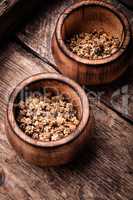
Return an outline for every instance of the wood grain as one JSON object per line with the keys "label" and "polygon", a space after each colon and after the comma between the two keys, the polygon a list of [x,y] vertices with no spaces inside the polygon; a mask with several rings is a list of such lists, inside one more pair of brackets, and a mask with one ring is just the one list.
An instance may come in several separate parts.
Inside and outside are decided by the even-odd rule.
{"label": "wood grain", "polygon": [[46,57],[47,58],[52,62],[54,62],[53,59],[51,52],[51,41],[52,35],[54,31],[55,26],[57,19],[61,12],[75,1],[73,0],[66,1],[64,0],[60,0],[52,1],[46,0],[44,4],[42,4],[42,7],[38,14],[35,15],[33,19],[29,22],[23,30],[18,33],[18,37],[26,44],[34,50],[34,51],[39,53],[42,57]]}
{"label": "wood grain", "polygon": [[2,0],[4,1],[0,1],[0,16],[6,11],[9,6],[9,5],[8,1]]}
{"label": "wood grain", "polygon": [[53,72],[51,67],[41,62],[30,54],[28,54],[16,44],[9,44],[6,48],[1,51],[0,56],[0,184],[0,199],[3,200],[68,200],[132,200],[133,194],[133,147],[132,149],[133,139],[132,130],[133,126],[121,118],[115,113],[99,102],[95,101],[95,98],[89,97],[96,121],[96,130],[87,149],[82,157],[69,165],[56,168],[46,168],[42,169],[28,164],[18,157],[8,142],[5,133],[5,129],[3,121],[7,101],[12,88],[20,81],[32,74],[39,72],[47,72],[45,71]]}
{"label": "wood grain", "polygon": [[130,65],[130,66],[124,75],[116,81],[111,84],[99,87],[100,88],[94,87],[85,87],[85,88],[87,92],[92,94],[95,98],[95,99],[99,100],[107,106],[112,109],[116,112],[121,116],[126,119],[132,123],[133,121],[133,72],[132,65]]}
{"label": "wood grain", "polygon": [[[28,23],[24,29],[18,33],[18,36],[20,40],[33,50],[38,53],[40,57],[46,58],[52,63],[54,64],[53,58],[51,52],[51,40],[57,19],[61,12],[67,7],[76,1],[76,2],[79,0],[71,0],[67,1],[63,0],[57,0],[54,4],[54,1],[51,5],[48,0],[46,5],[42,5],[42,11],[32,20]],[[128,75],[126,75],[118,81],[106,87],[106,89],[102,89],[102,91],[104,94],[100,100],[122,116],[123,116],[132,122],[133,122],[132,101],[133,79],[133,75],[132,77],[133,70],[132,66],[133,64],[133,60],[130,61],[130,66],[127,72]],[[129,17],[130,23],[133,28],[133,12],[129,10],[117,1],[115,0],[109,0],[109,2],[113,2],[115,6],[116,7],[117,7]],[[124,87],[128,87],[130,89],[128,89],[126,94],[129,98],[128,99],[128,112],[126,109],[126,112],[123,106],[121,109],[122,103],[121,105],[121,100],[123,96],[121,92],[119,93]],[[112,101],[111,97],[115,95],[118,90],[119,95],[117,95],[117,99],[113,97],[113,104],[111,103]],[[93,92],[97,94],[101,92],[101,88],[100,87],[96,93],[94,88]]]}
{"label": "wood grain", "polygon": [[[14,45],[10,44],[12,45],[8,45],[2,49],[1,49],[0,53],[8,49],[4,55],[2,54],[1,54],[0,59],[1,64],[0,69],[0,85],[1,83],[0,92],[0,103],[3,103],[3,105],[0,110],[0,114],[2,114],[3,110],[5,110],[6,104],[8,100],[8,96],[13,88],[15,87],[18,82],[24,79],[32,74],[49,71],[52,72],[54,71],[51,67],[46,64],[42,64],[42,63],[40,60],[33,58],[34,57],[30,54],[26,54],[20,47],[13,44]],[[5,91],[6,93],[3,92]]]}
{"label": "wood grain", "polygon": [[23,0],[1,0],[0,3],[0,27],[1,25],[0,34],[0,41],[2,42],[3,37],[4,39],[11,35],[18,27],[18,26],[22,25],[23,22],[29,18],[30,14],[37,10],[39,10],[38,9],[40,5],[41,0],[35,1],[37,0],[27,0],[29,1]]}

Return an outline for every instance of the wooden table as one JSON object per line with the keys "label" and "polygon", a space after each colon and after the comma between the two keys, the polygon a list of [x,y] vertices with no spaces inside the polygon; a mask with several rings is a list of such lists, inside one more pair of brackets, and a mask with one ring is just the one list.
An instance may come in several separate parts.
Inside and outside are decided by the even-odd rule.
{"label": "wooden table", "polygon": [[[90,147],[86,153],[76,161],[66,166],[52,168],[46,168],[42,169],[31,165],[27,163],[18,156],[8,142],[5,133],[4,116],[9,95],[16,84],[25,78],[33,74],[41,72],[56,72],[56,67],[51,54],[50,47],[51,38],[55,25],[58,16],[63,9],[75,1],[73,0],[60,0],[52,1],[46,0],[38,14],[33,17],[20,32],[15,35],[10,42],[0,49],[0,200],[74,200],[133,200],[133,112],[133,66],[131,61],[130,66],[124,76],[114,83],[104,87],[98,88],[85,88],[89,94],[89,97],[96,121],[96,130],[90,142]],[[129,17],[131,25],[133,22],[133,12],[129,11],[116,1],[113,2],[126,12]]]}

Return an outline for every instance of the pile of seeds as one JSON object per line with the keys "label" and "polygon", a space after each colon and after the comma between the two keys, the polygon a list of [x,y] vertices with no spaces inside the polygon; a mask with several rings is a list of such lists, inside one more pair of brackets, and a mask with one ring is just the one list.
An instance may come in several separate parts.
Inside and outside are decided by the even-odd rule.
{"label": "pile of seeds", "polygon": [[27,97],[25,101],[20,101],[18,105],[18,114],[17,121],[19,126],[25,134],[31,137],[32,138],[37,140],[46,142],[47,141],[56,141],[61,139],[67,136],[73,132],[76,128],[79,123],[79,121],[77,117],[77,112],[73,105],[68,99],[68,98],[62,95],[54,95],[50,93],[47,93],[43,95],[36,95],[35,93],[31,93],[33,94],[28,97]]}
{"label": "pile of seeds", "polygon": [[111,55],[117,51],[120,45],[120,42],[118,38],[114,37],[110,37],[107,33],[102,30],[98,32],[99,31],[94,30],[93,32],[85,33],[84,32],[77,34],[73,35],[71,39],[70,37],[70,40],[66,41],[66,44],[69,49],[74,53],[80,57],[82,58],[93,59],[99,59],[107,57]]}

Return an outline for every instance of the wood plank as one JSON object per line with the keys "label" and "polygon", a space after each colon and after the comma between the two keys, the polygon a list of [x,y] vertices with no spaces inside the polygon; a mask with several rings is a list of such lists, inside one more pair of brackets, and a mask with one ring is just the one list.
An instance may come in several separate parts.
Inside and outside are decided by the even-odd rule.
{"label": "wood plank", "polygon": [[1,0],[0,3],[0,27],[1,25],[0,34],[0,40],[2,41],[3,38],[7,38],[4,36],[8,36],[16,29],[17,29],[20,24],[29,18],[30,14],[34,12],[35,10],[37,13],[38,8],[40,4],[41,0],[35,1],[37,0],[27,0],[29,1],[23,0]]}
{"label": "wood plank", "polygon": [[[33,50],[38,53],[40,57],[47,58],[51,63],[55,64],[51,53],[51,40],[57,19],[60,14],[63,10],[74,2],[80,0],[72,0],[66,1],[56,0],[58,1],[52,3],[48,3],[44,5],[42,5],[42,12],[41,10],[38,16],[37,16],[26,25],[25,29],[22,29],[18,34],[19,39],[29,47]],[[117,112],[122,116],[133,122],[132,96],[133,86],[133,67],[132,69],[133,62],[133,58],[130,62],[130,66],[128,70],[126,75],[118,81],[115,82],[102,89],[103,94],[100,99],[101,101]],[[133,22],[132,17],[133,19],[133,12],[128,10],[117,1],[116,0],[112,0],[114,4],[127,14],[130,20],[131,26]],[[126,109],[121,101],[121,99],[126,97],[128,97],[127,102],[128,100],[128,106]],[[124,97],[122,93],[121,92],[124,88],[128,88]],[[101,92],[101,88],[99,88],[100,89],[96,92],[94,88],[93,92],[96,94]],[[117,94],[117,98],[113,98],[115,97],[113,96]]]}
{"label": "wood plank", "polygon": [[95,102],[95,98],[91,97],[90,99],[96,122],[96,130],[91,140],[88,148],[78,160],[66,166],[52,168],[45,168],[43,169],[30,165],[18,157],[8,142],[5,133],[4,120],[5,110],[9,95],[13,87],[20,81],[32,74],[42,72],[53,72],[53,69],[32,56],[15,44],[10,44],[5,49],[1,50],[0,55],[0,199],[3,200],[45,200],[113,200],[131,200],[133,196],[133,150],[132,146],[133,142],[132,131],[133,126],[119,117],[118,115],[99,102]]}
{"label": "wood plank", "polygon": [[39,13],[35,16],[34,17],[18,35],[21,40],[30,47],[36,52],[37,52],[43,57],[47,58],[52,62],[54,63],[53,58],[51,52],[51,40],[52,36],[55,26],[57,19],[61,12],[63,12],[64,9],[71,5],[74,1],[75,0],[64,1],[66,0],[60,0],[52,1],[46,0],[44,4],[42,4],[42,7]]}
{"label": "wood plank", "polygon": [[133,71],[132,64],[127,71],[121,78],[114,82],[108,85],[99,87],[85,87],[87,93],[92,95],[95,96],[96,101],[100,101],[118,113],[118,114],[132,123],[133,121]]}
{"label": "wood plank", "polygon": [[[33,74],[49,71],[52,72],[54,71],[51,67],[46,64],[42,63],[39,59],[35,58],[33,60],[33,56],[30,54],[26,54],[24,50],[23,52],[22,49],[14,44],[8,45],[2,49],[1,48],[0,55],[1,53],[0,60],[0,64],[1,62],[0,69],[0,86],[1,84],[0,91],[0,103],[3,103],[3,105],[0,110],[0,114],[2,114],[6,106],[6,102],[8,101],[8,98],[7,98],[10,93],[12,88],[20,81],[25,78]],[[1,54],[3,51],[7,52],[5,54]],[[9,50],[5,51],[7,48]]]}

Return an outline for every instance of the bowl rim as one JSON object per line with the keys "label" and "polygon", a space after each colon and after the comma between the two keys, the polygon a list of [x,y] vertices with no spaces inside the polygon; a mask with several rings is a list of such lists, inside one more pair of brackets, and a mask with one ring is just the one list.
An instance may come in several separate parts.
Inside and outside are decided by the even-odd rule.
{"label": "bowl rim", "polygon": [[[27,78],[20,82],[14,89],[10,95],[7,108],[7,120],[12,130],[19,138],[28,143],[31,145],[37,146],[40,147],[55,147],[59,146],[64,145],[72,141],[78,137],[82,132],[87,124],[90,117],[90,105],[86,94],[85,93],[85,92],[77,83],[70,79],[61,75],[53,73],[38,73]],[[55,80],[63,83],[67,85],[73,89],[77,94],[80,98],[82,109],[82,114],[80,122],[74,132],[73,132],[68,136],[60,140],[55,141],[45,142],[33,139],[26,135],[19,127],[15,119],[14,112],[13,114],[14,103],[17,96],[22,89],[23,91],[23,88],[34,82],[38,81],[41,80]]]}
{"label": "bowl rim", "polygon": [[[92,66],[95,65],[101,66],[100,65],[108,63],[113,61],[119,57],[124,53],[128,46],[130,42],[131,38],[131,32],[129,22],[127,16],[121,11],[116,7],[113,6],[113,4],[102,1],[96,0],[92,0],[86,1],[84,0],[84,1],[76,3],[72,5],[63,12],[58,18],[55,30],[55,34],[56,40],[60,48],[65,55],[76,61],[80,63],[92,65]],[[62,37],[62,36],[61,32],[63,24],[66,18],[75,10],[83,6],[99,6],[109,10],[110,11],[119,19],[123,27],[123,31],[124,37],[122,43],[121,41],[121,45],[118,50],[111,55],[107,57],[99,59],[90,59],[82,58],[78,56],[68,49]]]}

